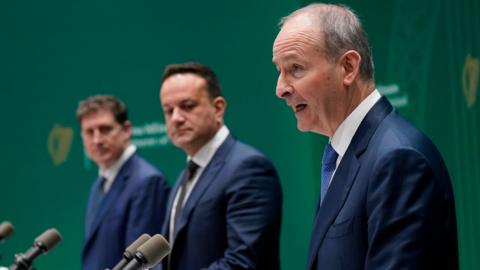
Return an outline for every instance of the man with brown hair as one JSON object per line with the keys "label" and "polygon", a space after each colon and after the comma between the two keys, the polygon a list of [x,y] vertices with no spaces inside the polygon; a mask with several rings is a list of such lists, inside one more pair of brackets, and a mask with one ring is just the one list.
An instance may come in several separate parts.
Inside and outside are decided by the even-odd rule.
{"label": "man with brown hair", "polygon": [[112,268],[122,257],[123,252],[128,245],[144,233],[152,234],[159,233],[164,219],[168,188],[166,180],[162,173],[136,153],[136,148],[131,142],[131,126],[124,103],[115,97],[106,95],[96,95],[80,102],[77,111],[77,117],[81,127],[81,134],[85,151],[88,156],[99,166],[99,176],[92,186],[89,198],[86,217],[85,238],[82,256],[82,266],[84,270]]}

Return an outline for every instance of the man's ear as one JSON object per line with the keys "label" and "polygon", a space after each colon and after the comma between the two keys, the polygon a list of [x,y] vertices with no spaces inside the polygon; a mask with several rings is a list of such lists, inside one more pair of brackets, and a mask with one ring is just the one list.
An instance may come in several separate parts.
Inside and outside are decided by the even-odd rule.
{"label": "man's ear", "polygon": [[128,120],[127,120],[122,124],[122,128],[124,132],[128,135],[128,139],[130,139],[131,138],[132,128],[131,122]]}
{"label": "man's ear", "polygon": [[360,55],[357,51],[351,50],[349,50],[343,54],[340,60],[340,63],[342,67],[343,73],[343,83],[347,86],[349,86],[354,82],[358,75],[360,67],[361,61],[362,60]]}
{"label": "man's ear", "polygon": [[217,96],[219,97],[214,98],[213,103],[215,110],[215,112],[216,116],[220,116],[223,121],[223,119],[227,104],[225,99],[221,96]]}

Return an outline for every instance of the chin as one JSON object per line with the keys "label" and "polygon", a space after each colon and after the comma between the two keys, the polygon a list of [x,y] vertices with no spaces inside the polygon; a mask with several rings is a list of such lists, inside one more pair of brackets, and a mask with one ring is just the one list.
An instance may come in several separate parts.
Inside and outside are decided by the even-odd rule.
{"label": "chin", "polygon": [[297,129],[303,132],[308,132],[313,130],[310,127],[310,126],[300,122],[301,121],[297,121]]}
{"label": "chin", "polygon": [[180,139],[172,140],[172,143],[177,147],[183,149],[184,147],[189,145],[190,142],[191,141],[185,138],[178,138]]}

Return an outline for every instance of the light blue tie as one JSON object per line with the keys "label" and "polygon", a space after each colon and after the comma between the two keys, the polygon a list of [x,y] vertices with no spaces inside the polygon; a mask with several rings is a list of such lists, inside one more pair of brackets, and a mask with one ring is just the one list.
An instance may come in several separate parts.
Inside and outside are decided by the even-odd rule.
{"label": "light blue tie", "polygon": [[322,174],[321,195],[321,202],[319,203],[322,203],[324,199],[328,189],[330,181],[336,166],[336,162],[338,155],[333,148],[329,142],[325,148],[322,161]]}

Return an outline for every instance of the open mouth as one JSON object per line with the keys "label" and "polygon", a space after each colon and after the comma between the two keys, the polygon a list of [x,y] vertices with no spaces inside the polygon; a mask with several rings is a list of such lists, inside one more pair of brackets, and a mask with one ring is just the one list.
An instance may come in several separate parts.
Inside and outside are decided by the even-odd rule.
{"label": "open mouth", "polygon": [[305,104],[299,104],[295,106],[295,113],[297,113],[302,111],[308,106]]}

